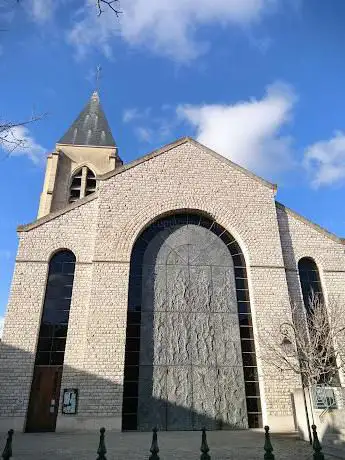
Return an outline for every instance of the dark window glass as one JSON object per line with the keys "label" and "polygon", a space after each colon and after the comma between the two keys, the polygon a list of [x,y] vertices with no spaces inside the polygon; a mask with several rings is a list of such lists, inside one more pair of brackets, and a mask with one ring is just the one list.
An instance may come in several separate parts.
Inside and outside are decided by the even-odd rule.
{"label": "dark window glass", "polygon": [[252,412],[261,413],[261,406],[260,399],[256,397],[248,397],[247,399],[246,397],[247,404],[247,408],[248,412]]}
{"label": "dark window glass", "polygon": [[141,315],[141,314],[142,313],[138,312],[129,311],[127,316],[127,320],[128,324],[135,324],[140,325]]}
{"label": "dark window glass", "polygon": [[131,352],[139,352],[140,348],[140,338],[128,338],[126,342],[126,351]]}
{"label": "dark window glass", "polygon": [[314,261],[310,258],[302,258],[298,264],[299,275],[300,279],[303,298],[304,304],[307,311],[309,314],[311,300],[314,295],[319,295],[320,300],[323,301],[322,287],[319,275],[318,269]]}
{"label": "dark window glass", "polygon": [[127,365],[126,364],[125,369],[124,376],[125,380],[131,381],[135,381],[138,380],[139,374],[139,366]]}
{"label": "dark window glass", "polygon": [[50,352],[37,352],[36,355],[36,359],[35,364],[38,365],[49,365],[50,363]]}
{"label": "dark window glass", "polygon": [[134,382],[128,381],[124,387],[124,397],[137,397],[138,395],[138,382]]}
{"label": "dark window glass", "polygon": [[245,278],[247,277],[246,272],[246,268],[244,267],[235,267],[234,271],[235,273],[235,278]]}
{"label": "dark window glass", "polygon": [[257,368],[255,367],[244,367],[244,375],[245,381],[258,381],[258,375]]}
{"label": "dark window glass", "polygon": [[140,325],[134,325],[132,324],[127,326],[127,337],[132,338],[140,338]]}
{"label": "dark window glass", "polygon": [[240,290],[247,289],[248,289],[248,285],[247,280],[246,278],[235,278],[236,288],[237,289],[242,289]]}
{"label": "dark window glass", "polygon": [[246,313],[250,313],[250,303],[248,302],[238,301],[238,312],[243,314]]}
{"label": "dark window glass", "polygon": [[244,263],[243,256],[239,254],[232,256],[234,265],[236,267],[240,267],[244,266]]}
{"label": "dark window glass", "polygon": [[249,302],[249,291],[247,289],[241,290],[243,289],[237,289],[237,297],[238,301],[242,302],[245,301]]}
{"label": "dark window glass", "polygon": [[136,414],[138,403],[138,399],[134,397],[124,397],[123,402],[123,410],[124,414]]}
{"label": "dark window glass", "polygon": [[252,318],[250,314],[239,314],[239,322],[240,326],[252,326]]}
{"label": "dark window glass", "polygon": [[246,366],[256,366],[256,360],[255,353],[242,353],[243,365]]}
{"label": "dark window glass", "polygon": [[245,340],[241,340],[241,344],[242,352],[255,352],[255,349],[254,342],[255,341],[247,339],[249,340],[243,339]]}
{"label": "dark window glass", "polygon": [[128,365],[138,365],[139,363],[139,352],[130,352],[126,351],[125,354],[125,364]]}
{"label": "dark window glass", "polygon": [[122,428],[124,431],[128,430],[126,431],[136,430],[137,428],[137,415],[135,414],[125,414],[124,412],[122,420]]}
{"label": "dark window glass", "polygon": [[53,342],[52,338],[39,338],[38,345],[38,351],[51,351]]}
{"label": "dark window glass", "polygon": [[254,339],[253,330],[253,328],[252,327],[242,326],[240,328],[240,334],[241,338],[246,339]]}
{"label": "dark window glass", "polygon": [[60,251],[53,256],[50,262],[43,311],[36,356],[36,365],[61,365],[63,364],[71,299],[72,293],[75,262],[75,257],[73,253],[69,251]]}
{"label": "dark window glass", "polygon": [[249,428],[262,428],[263,424],[262,419],[262,414],[248,413],[248,422]]}
{"label": "dark window glass", "polygon": [[259,383],[257,382],[246,382],[245,385],[245,389],[246,395],[247,397],[252,396],[257,396],[259,393]]}

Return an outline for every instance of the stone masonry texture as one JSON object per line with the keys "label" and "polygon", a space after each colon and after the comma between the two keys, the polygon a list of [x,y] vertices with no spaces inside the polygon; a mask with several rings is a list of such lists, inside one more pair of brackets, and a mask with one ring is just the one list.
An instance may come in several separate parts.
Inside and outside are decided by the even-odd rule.
{"label": "stone masonry texture", "polygon": [[[335,294],[345,307],[345,246],[343,241],[322,230],[275,202],[275,188],[190,139],[184,139],[157,153],[101,177],[95,194],[20,229],[18,254],[13,278],[0,354],[0,420],[15,416],[24,427],[32,379],[35,353],[42,311],[49,260],[56,251],[67,248],[76,255],[76,268],[61,389],[77,387],[80,395],[76,422],[86,423],[92,419],[106,420],[111,429],[121,429],[121,420],[129,272],[133,244],[142,231],[160,216],[186,210],[203,213],[213,219],[235,237],[245,256],[249,283],[264,421],[282,429],[293,429],[292,391],[301,385],[299,379],[295,374],[281,373],[263,359],[265,355],[265,341],[260,339],[270,328],[277,330],[283,319],[290,316],[290,297],[302,301],[296,265],[301,257],[310,256],[317,262],[326,298]],[[59,409],[57,429],[68,429],[73,426],[73,416],[64,416]]]}

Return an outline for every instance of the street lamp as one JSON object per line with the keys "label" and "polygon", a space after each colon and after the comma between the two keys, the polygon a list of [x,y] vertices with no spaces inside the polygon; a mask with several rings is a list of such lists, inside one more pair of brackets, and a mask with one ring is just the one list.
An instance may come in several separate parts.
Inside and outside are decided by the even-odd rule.
{"label": "street lamp", "polygon": [[[280,331],[283,336],[282,342],[281,343],[281,347],[285,356],[293,356],[295,353],[295,348],[293,342],[289,338],[289,331],[291,331],[296,341],[295,331],[293,325],[289,323],[283,323],[280,327]],[[305,411],[306,418],[308,431],[309,441],[312,445],[312,437],[310,427],[310,423],[305,392],[304,381],[302,372],[300,371],[301,376],[302,391]],[[297,351],[297,357],[299,365],[300,370],[301,371],[301,363],[299,358],[298,349]]]}

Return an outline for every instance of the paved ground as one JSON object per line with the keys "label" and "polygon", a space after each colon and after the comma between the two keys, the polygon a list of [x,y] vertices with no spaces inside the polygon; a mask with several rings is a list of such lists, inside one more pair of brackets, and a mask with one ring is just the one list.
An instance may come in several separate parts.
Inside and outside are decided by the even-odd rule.
{"label": "paved ground", "polygon": [[[97,433],[85,434],[62,434],[58,433],[46,434],[31,434],[15,433],[13,441],[13,460],[95,460],[97,456],[98,438]],[[254,431],[216,431],[207,433],[208,441],[212,460],[254,460],[264,459],[264,436],[262,432]],[[150,433],[106,433],[107,460],[144,460],[149,458],[150,453],[151,437]],[[161,460],[177,459],[190,460],[196,460],[200,458],[201,432],[161,432],[158,436]],[[287,436],[272,435],[272,442],[276,460],[312,460],[313,452],[309,444],[302,441],[291,435]],[[325,459],[345,458],[345,450],[343,455],[337,457],[327,454]],[[0,434],[1,452],[4,444],[5,434]]]}

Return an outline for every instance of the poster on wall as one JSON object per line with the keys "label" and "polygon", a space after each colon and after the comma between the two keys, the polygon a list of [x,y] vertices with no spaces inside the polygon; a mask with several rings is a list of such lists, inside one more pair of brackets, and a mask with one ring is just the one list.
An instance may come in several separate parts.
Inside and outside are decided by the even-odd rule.
{"label": "poster on wall", "polygon": [[78,393],[78,389],[64,389],[63,393],[63,397],[62,412],[64,414],[72,415],[77,413]]}

